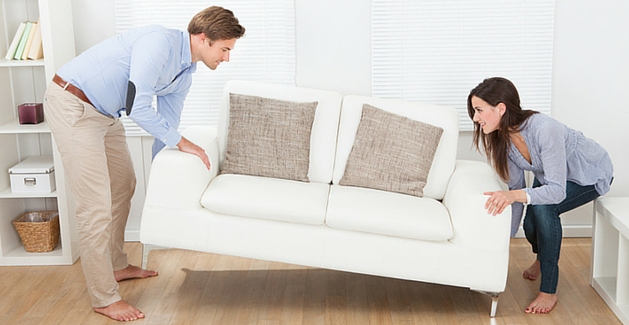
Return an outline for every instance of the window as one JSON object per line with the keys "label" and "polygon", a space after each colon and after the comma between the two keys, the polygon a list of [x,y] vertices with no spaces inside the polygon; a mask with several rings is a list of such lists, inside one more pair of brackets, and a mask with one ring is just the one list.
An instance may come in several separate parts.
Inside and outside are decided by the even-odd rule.
{"label": "window", "polygon": [[467,113],[466,102],[469,92],[485,78],[499,76],[510,79],[518,88],[523,108],[537,110],[548,114],[550,110],[555,0],[408,0],[372,0],[372,96],[418,101],[459,108],[461,130],[472,130],[472,123]]}
{"label": "window", "polygon": [[[155,0],[151,1],[127,0],[116,0],[116,32],[121,33],[134,27],[155,24],[185,31],[190,20],[196,13],[209,6],[216,5],[232,10],[246,30],[245,36],[237,41],[235,48],[231,53],[229,63],[221,64],[217,70],[212,71],[199,62],[197,69],[193,76],[193,84],[185,102],[180,127],[180,131],[191,125],[216,125],[224,84],[230,79],[250,80],[291,85],[295,84],[295,33],[294,2],[290,0],[249,0],[233,1],[219,0],[210,2],[197,0],[175,1]],[[128,135],[148,134],[128,118],[122,117]]]}

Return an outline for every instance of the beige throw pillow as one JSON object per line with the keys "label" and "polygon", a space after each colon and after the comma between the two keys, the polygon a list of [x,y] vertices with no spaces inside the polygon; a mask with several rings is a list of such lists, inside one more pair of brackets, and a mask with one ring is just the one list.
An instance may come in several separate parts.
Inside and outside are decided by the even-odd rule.
{"label": "beige throw pillow", "polygon": [[422,197],[429,171],[443,131],[441,128],[382,110],[366,104],[363,107],[361,120],[357,131],[356,138],[349,157],[344,174],[339,183],[341,185],[363,187],[412,195]]}
{"label": "beige throw pillow", "polygon": [[317,102],[300,103],[253,96],[235,94],[230,94],[230,112],[226,152],[226,156],[221,173],[252,175],[303,181],[308,181],[310,138]]}

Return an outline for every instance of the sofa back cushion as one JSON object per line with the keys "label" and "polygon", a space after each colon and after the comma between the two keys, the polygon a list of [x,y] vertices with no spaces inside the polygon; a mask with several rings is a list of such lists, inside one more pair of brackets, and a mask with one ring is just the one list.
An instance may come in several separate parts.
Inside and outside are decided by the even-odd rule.
{"label": "sofa back cushion", "polygon": [[[355,143],[365,104],[372,106],[384,111],[388,112],[441,129],[442,131],[432,162],[423,191],[423,196],[436,199],[442,199],[445,193],[449,179],[454,170],[457,149],[458,135],[458,125],[459,119],[457,111],[453,108],[435,105],[397,100],[358,96],[346,96],[343,100],[337,145],[333,180],[333,184],[339,184],[347,169],[350,154]],[[395,146],[407,140],[401,137],[397,139],[388,139],[387,141],[395,142]],[[393,159],[391,163],[400,164],[404,162]],[[378,186],[370,186],[360,185],[364,187],[378,188]],[[392,171],[401,166],[391,166]]]}
{"label": "sofa back cushion", "polygon": [[301,102],[283,101],[275,99],[237,94],[230,94],[230,114],[226,152],[226,156],[220,174],[237,174],[268,177],[308,182],[308,176],[311,128],[318,102]]}
{"label": "sofa back cushion", "polygon": [[365,104],[362,111],[362,115],[352,149],[346,165],[345,171],[339,185],[364,187],[422,197],[429,170],[443,130],[438,127],[399,115]]}
{"label": "sofa back cushion", "polygon": [[[265,99],[303,103],[310,103],[317,102],[314,118],[310,132],[310,146],[308,170],[308,180],[314,182],[329,183],[332,178],[336,141],[342,96],[337,93],[329,91],[249,81],[229,81],[225,86],[217,129],[217,134],[220,158],[220,166],[222,170],[226,155],[230,117],[230,97],[240,95],[253,96]],[[264,129],[264,121],[260,119],[260,125],[256,125],[254,120],[250,127]]]}

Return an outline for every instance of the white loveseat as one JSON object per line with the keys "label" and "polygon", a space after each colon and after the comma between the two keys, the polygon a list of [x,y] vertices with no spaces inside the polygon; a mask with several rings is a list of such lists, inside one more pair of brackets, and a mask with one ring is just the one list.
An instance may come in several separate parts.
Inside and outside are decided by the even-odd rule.
{"label": "white loveseat", "polygon": [[[463,287],[488,294],[492,297],[491,316],[495,316],[498,294],[505,290],[508,269],[510,209],[497,216],[488,215],[484,207],[486,199],[482,192],[503,188],[487,163],[456,160],[459,115],[453,108],[418,103],[358,96],[342,96],[336,92],[233,80],[227,84],[218,127],[189,127],[183,135],[205,149],[211,161],[212,169],[208,171],[198,157],[170,148],[159,153],[152,164],[141,224],[140,239],[144,247],[144,265],[152,248],[168,247],[230,255],[381,276]],[[318,101],[310,138],[309,182],[254,176],[218,173],[225,158],[227,130],[229,123],[229,93],[241,94],[299,102]],[[443,132],[421,197],[366,188],[340,185],[355,138],[364,104],[440,127]]]}

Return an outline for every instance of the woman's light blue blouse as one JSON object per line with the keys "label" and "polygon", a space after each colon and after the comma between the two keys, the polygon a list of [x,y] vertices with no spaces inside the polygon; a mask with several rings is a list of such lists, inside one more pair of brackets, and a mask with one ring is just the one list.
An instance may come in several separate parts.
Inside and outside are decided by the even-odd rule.
{"label": "woman's light blue blouse", "polygon": [[[526,160],[514,145],[510,147],[508,165],[510,178],[508,185],[510,190],[523,189],[530,195],[530,205],[557,204],[564,200],[566,195],[566,182],[570,181],[583,186],[594,185],[600,195],[606,194],[610,189],[613,172],[613,167],[610,157],[604,148],[594,141],[586,137],[579,131],[574,130],[546,115],[539,113],[531,116],[525,123],[520,133],[524,137],[531,159],[531,164]],[[513,203],[512,208],[512,229],[511,236],[515,235],[521,221],[523,210],[523,203]],[[531,171],[542,186],[535,188],[526,188],[524,171]]]}

